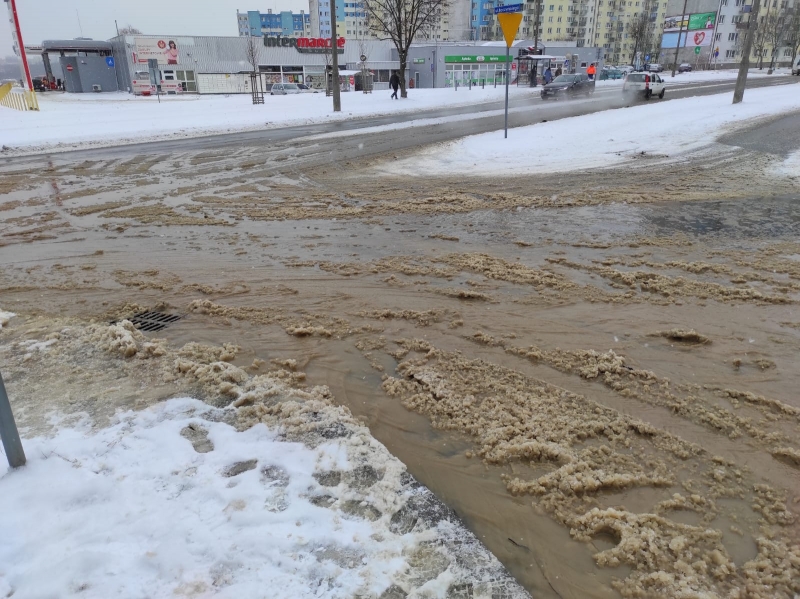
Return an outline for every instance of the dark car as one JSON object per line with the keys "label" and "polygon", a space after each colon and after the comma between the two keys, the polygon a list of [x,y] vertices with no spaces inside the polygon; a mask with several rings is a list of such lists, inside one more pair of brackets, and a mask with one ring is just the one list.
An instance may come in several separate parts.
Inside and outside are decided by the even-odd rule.
{"label": "dark car", "polygon": [[690,72],[692,71],[692,65],[688,63],[683,63],[679,65],[678,70],[679,73]]}
{"label": "dark car", "polygon": [[34,91],[43,92],[49,88],[45,84],[45,80],[41,77],[36,77],[32,79]]}
{"label": "dark car", "polygon": [[544,86],[541,91],[541,99],[560,99],[576,97],[582,95],[588,96],[594,93],[595,87],[595,81],[589,79],[586,74],[570,74],[557,76],[551,83]]}

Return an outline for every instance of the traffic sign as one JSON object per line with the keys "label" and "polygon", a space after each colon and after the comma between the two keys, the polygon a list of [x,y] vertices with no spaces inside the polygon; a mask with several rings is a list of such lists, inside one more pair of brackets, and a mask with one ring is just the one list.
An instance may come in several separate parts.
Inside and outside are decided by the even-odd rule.
{"label": "traffic sign", "polygon": [[564,68],[565,70],[570,68],[570,60],[568,59],[567,58],[564,62]]}
{"label": "traffic sign", "polygon": [[361,62],[366,62],[367,60],[367,56],[363,54],[360,57]]}
{"label": "traffic sign", "polygon": [[[497,18],[502,28],[505,40],[508,48],[512,46],[522,19],[522,14],[519,12],[508,12],[504,13],[500,13]],[[520,7],[523,5],[515,5]],[[503,9],[507,7],[499,7]]]}
{"label": "traffic sign", "polygon": [[649,62],[650,58],[650,55],[646,55],[645,57],[645,61]]}
{"label": "traffic sign", "polygon": [[694,52],[694,53],[699,55],[701,52],[701,48],[700,46],[696,46]]}
{"label": "traffic sign", "polygon": [[107,56],[105,60],[108,67],[110,68],[114,68],[115,64],[114,57],[112,56]]}
{"label": "traffic sign", "polygon": [[66,69],[68,72],[72,72],[73,70],[73,66],[70,64],[69,63],[66,67]]}
{"label": "traffic sign", "polygon": [[517,12],[521,13],[523,9],[523,4],[512,4],[514,5],[499,6],[494,8],[494,14],[513,13]]}

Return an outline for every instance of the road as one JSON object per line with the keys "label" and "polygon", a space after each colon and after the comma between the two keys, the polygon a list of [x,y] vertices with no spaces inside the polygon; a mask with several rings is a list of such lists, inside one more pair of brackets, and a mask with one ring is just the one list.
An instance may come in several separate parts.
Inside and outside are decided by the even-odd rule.
{"label": "road", "polygon": [[[502,100],[480,104],[421,111],[411,120],[408,114],[387,115],[336,122],[277,128],[93,149],[80,150],[49,155],[59,162],[74,159],[103,159],[145,154],[169,154],[188,151],[267,146],[272,150],[282,148],[298,150],[308,148],[308,153],[299,162],[330,162],[334,159],[330,153],[335,148],[337,160],[359,159],[434,143],[449,141],[463,136],[496,130],[502,126]],[[538,90],[531,89],[531,97],[517,98],[510,102],[509,127],[518,127],[606,110],[623,108],[629,104],[622,98],[619,87],[599,88],[592,98],[561,102],[543,101],[538,97]],[[652,102],[733,92],[735,81],[718,82],[668,84],[665,99]],[[797,79],[790,77],[779,77],[767,79],[750,79],[748,89],[798,83]],[[5,164],[39,164],[44,155],[5,159]],[[391,126],[402,122],[406,127],[387,135],[376,128]],[[465,90],[453,93],[470,93]],[[324,137],[330,137],[327,144]]]}

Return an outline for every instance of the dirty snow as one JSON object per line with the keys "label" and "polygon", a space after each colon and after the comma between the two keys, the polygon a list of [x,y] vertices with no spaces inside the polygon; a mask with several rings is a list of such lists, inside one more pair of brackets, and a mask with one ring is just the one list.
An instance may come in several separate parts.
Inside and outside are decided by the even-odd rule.
{"label": "dirty snow", "polygon": [[[731,93],[661,102],[657,99],[623,110],[612,110],[511,129],[506,140],[501,130],[429,147],[406,159],[392,162],[380,167],[384,171],[399,175],[418,173],[421,169],[428,174],[456,174],[486,176],[486,170],[475,166],[490,164],[493,173],[518,173],[520,157],[529,157],[524,166],[528,173],[553,172],[618,165],[638,156],[666,157],[708,146],[735,124],[751,125],[754,119],[800,110],[800,96],[796,85],[747,90],[743,104],[731,105]],[[686,123],[686,115],[691,115],[691,125],[676,131],[676,123]]]}
{"label": "dirty snow", "polygon": [[10,319],[17,315],[10,312],[0,310],[0,329],[9,322]]}
{"label": "dirty snow", "polygon": [[[452,524],[440,521],[438,529],[392,532],[389,517],[376,519],[348,517],[311,500],[332,483],[321,480],[319,472],[350,467],[345,439],[333,439],[312,448],[302,443],[284,440],[262,423],[241,432],[223,422],[225,414],[196,399],[173,399],[140,412],[120,413],[115,424],[93,432],[89,424],[61,428],[54,436],[23,439],[28,465],[13,472],[0,464],[0,595],[19,597],[163,597],[177,595],[205,597],[322,597],[376,597],[408,575],[407,557],[447,533]],[[411,592],[444,597],[454,576],[449,567]],[[192,439],[187,427],[207,434],[207,440]],[[382,492],[376,484],[371,495]]]}

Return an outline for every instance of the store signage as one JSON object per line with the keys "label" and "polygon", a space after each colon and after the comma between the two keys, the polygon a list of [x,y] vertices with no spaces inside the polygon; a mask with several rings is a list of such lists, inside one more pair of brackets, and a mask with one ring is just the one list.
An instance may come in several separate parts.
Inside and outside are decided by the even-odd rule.
{"label": "store signage", "polygon": [[[300,38],[276,36],[272,37],[264,35],[264,47],[277,47],[294,48],[301,53],[329,53],[331,48],[331,38],[312,38],[300,37]],[[337,53],[343,53],[346,41],[345,38],[339,37],[337,40]]]}
{"label": "store signage", "polygon": [[445,56],[445,63],[478,63],[485,62],[489,63],[506,62],[513,62],[513,59],[504,55],[482,55],[478,56]]}
{"label": "store signage", "polygon": [[425,62],[425,58],[414,58],[413,60],[413,64],[424,64]]}
{"label": "store signage", "polygon": [[504,14],[509,13],[522,12],[523,8],[523,4],[512,4],[514,5],[499,6],[494,8],[494,14]]}

